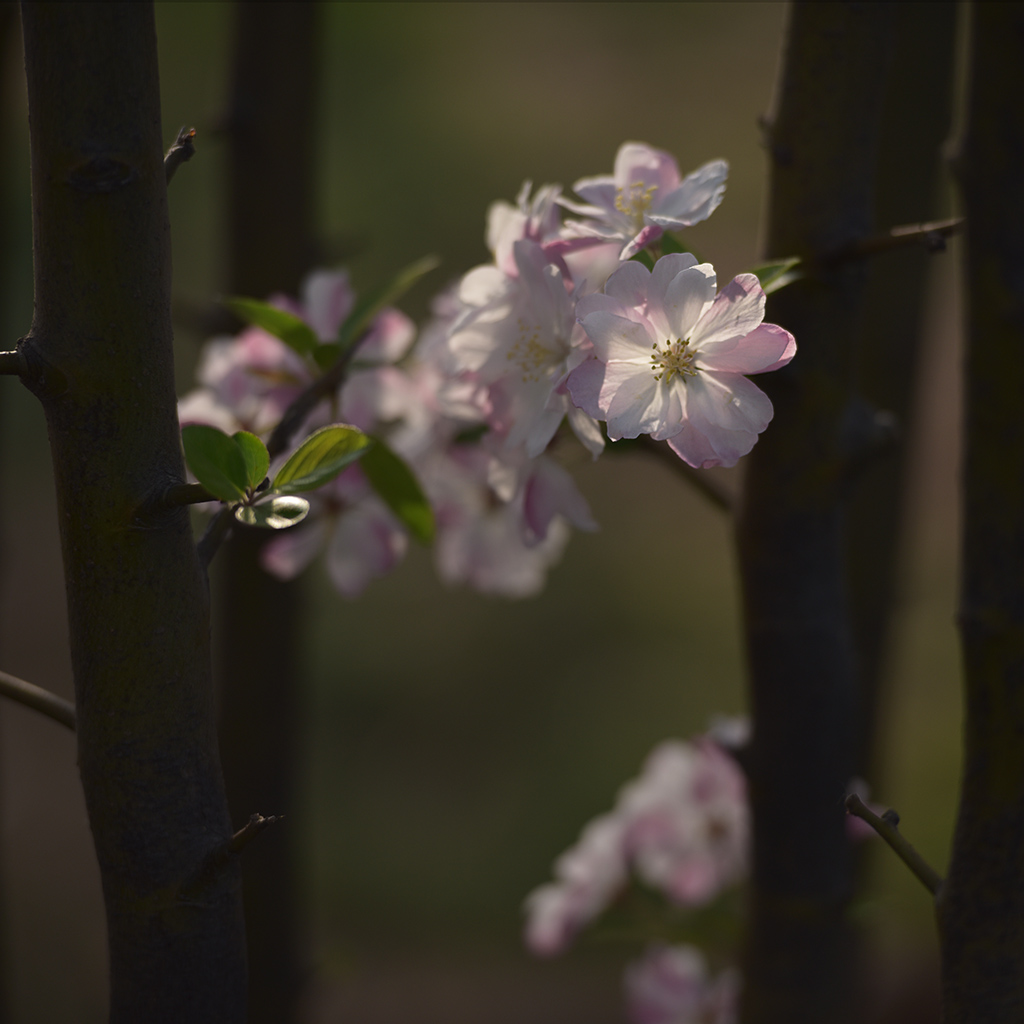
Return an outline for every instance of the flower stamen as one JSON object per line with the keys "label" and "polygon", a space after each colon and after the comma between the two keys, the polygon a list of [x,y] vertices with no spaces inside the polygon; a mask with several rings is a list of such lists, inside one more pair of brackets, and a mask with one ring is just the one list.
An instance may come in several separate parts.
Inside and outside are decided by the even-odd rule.
{"label": "flower stamen", "polygon": [[642,227],[644,214],[651,205],[654,193],[658,190],[658,184],[648,185],[642,179],[629,184],[628,190],[622,187],[616,189],[615,208],[632,220],[637,227]]}
{"label": "flower stamen", "polygon": [[655,380],[670,384],[676,375],[685,382],[685,378],[696,376],[697,371],[691,364],[696,352],[690,348],[688,342],[677,339],[670,339],[662,347],[656,342],[652,345],[651,364]]}

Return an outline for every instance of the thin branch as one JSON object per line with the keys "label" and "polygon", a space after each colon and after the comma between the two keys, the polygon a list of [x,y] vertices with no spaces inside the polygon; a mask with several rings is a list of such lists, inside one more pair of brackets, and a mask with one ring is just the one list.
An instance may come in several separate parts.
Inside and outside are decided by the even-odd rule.
{"label": "thin branch", "polygon": [[638,439],[644,448],[669,466],[688,484],[697,490],[714,505],[722,511],[732,513],[735,508],[735,498],[716,483],[707,475],[707,471],[691,467],[674,453],[667,444],[655,440],[647,434]]}
{"label": "thin branch", "polygon": [[319,377],[309,384],[289,405],[268,441],[267,447],[272,459],[287,449],[294,435],[302,423],[319,402],[338,389],[345,380],[351,360],[368,332],[365,332],[343,352],[332,366]]}
{"label": "thin branch", "polygon": [[258,813],[253,813],[245,826],[234,834],[227,845],[227,851],[234,856],[241,853],[244,848],[266,829],[278,823],[284,819],[284,815],[264,816]]}
{"label": "thin branch", "polygon": [[180,165],[190,160],[195,153],[194,139],[196,135],[195,127],[187,129],[183,126],[179,131],[175,141],[165,154],[164,166],[168,185]]}
{"label": "thin branch", "polygon": [[249,843],[269,827],[283,820],[284,815],[264,816],[255,812],[250,818],[246,825],[235,833],[227,840],[209,852],[198,869],[178,889],[179,898],[192,899],[207,886],[212,879],[216,878],[224,866],[240,854]]}
{"label": "thin branch", "polygon": [[26,369],[26,364],[24,356],[19,349],[9,351],[4,351],[0,352],[0,375],[5,375],[24,376]]}
{"label": "thin branch", "polygon": [[879,834],[933,895],[937,895],[943,883],[942,878],[898,831],[899,817],[895,811],[887,810],[881,817],[868,808],[857,794],[852,793],[847,796],[845,803],[847,812],[865,821]]}
{"label": "thin branch", "polygon": [[946,247],[946,240],[962,228],[965,222],[963,218],[953,218],[919,224],[898,226],[883,234],[862,238],[834,250],[821,258],[820,264],[831,267],[908,246],[923,245],[932,253],[944,251]]}
{"label": "thin branch", "polygon": [[216,496],[210,493],[201,483],[179,483],[171,486],[161,494],[155,508],[148,511],[155,511],[220,500]]}
{"label": "thin branch", "polygon": [[0,670],[0,694],[38,711],[74,731],[76,727],[76,709],[73,703],[31,683]]}

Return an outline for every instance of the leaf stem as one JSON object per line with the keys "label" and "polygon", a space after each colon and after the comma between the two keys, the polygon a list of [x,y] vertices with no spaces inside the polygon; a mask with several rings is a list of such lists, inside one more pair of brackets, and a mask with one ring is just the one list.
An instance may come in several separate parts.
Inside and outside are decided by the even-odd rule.
{"label": "leaf stem", "polygon": [[74,731],[76,727],[76,709],[73,703],[31,683],[0,670],[0,694],[38,711]]}
{"label": "leaf stem", "polygon": [[881,817],[868,808],[857,794],[852,793],[847,796],[845,803],[847,812],[867,822],[895,852],[933,895],[937,895],[943,883],[942,878],[898,831],[899,816],[894,810],[887,810]]}

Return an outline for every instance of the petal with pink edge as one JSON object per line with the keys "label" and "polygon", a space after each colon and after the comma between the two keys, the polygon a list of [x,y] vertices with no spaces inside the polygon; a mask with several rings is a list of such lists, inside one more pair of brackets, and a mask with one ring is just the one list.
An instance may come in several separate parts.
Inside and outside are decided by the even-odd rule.
{"label": "petal with pink edge", "polygon": [[761,324],[746,336],[732,341],[700,348],[694,360],[694,366],[712,371],[745,374],[756,374],[776,370],[788,364],[796,353],[796,341],[789,332],[773,324]]}

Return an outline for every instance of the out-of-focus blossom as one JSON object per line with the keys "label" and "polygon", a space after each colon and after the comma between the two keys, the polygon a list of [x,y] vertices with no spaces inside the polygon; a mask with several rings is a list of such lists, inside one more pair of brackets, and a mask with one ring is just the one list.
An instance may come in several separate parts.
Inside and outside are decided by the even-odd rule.
{"label": "out-of-focus blossom", "polygon": [[581,928],[600,914],[619,893],[632,871],[647,884],[659,889],[677,906],[705,905],[726,887],[743,879],[747,868],[749,825],[745,780],[739,766],[708,737],[699,737],[693,742],[665,741],[650,754],[639,777],[622,788],[614,810],[586,827],[578,843],[555,863],[555,881],[538,889],[527,898],[525,939],[530,949],[541,956],[563,952]]}
{"label": "out-of-focus blossom", "polygon": [[586,201],[582,204],[563,198],[558,199],[562,206],[588,219],[581,221],[566,221],[567,234],[621,243],[620,260],[626,260],[659,239],[665,230],[677,230],[707,219],[720,203],[724,192],[729,165],[723,160],[711,161],[682,180],[675,160],[668,154],[641,143],[624,143],[617,153],[613,174],[584,178],[574,183],[573,190]]}
{"label": "out-of-focus blossom", "polygon": [[577,844],[561,855],[555,864],[554,871],[557,881],[540,887],[528,896],[525,906],[527,918],[525,939],[529,949],[538,956],[550,956],[563,952],[572,942],[580,930],[606,908],[627,880],[627,865],[622,853],[622,823],[616,815],[606,815],[593,820],[586,826]]}
{"label": "out-of-focus blossom", "polygon": [[408,546],[408,533],[379,499],[373,494],[357,466],[352,466],[310,497],[311,511],[307,522],[273,537],[261,550],[261,565],[278,579],[292,579],[321,554],[325,554],[327,573],[336,589],[345,597],[357,598],[373,580],[388,574],[402,561]]}
{"label": "out-of-focus blossom", "polygon": [[480,591],[514,597],[530,596],[542,588],[548,570],[560,557],[568,539],[568,523],[582,529],[596,529],[587,506],[567,472],[545,457],[530,461],[523,455],[501,451],[485,441],[474,444],[455,444],[421,462],[423,478],[437,517],[436,559],[440,576],[448,582],[467,584]]}
{"label": "out-of-focus blossom", "polygon": [[774,414],[768,397],[744,376],[779,369],[792,359],[797,348],[792,335],[775,325],[763,323],[765,295],[753,274],[740,275],[716,295],[715,269],[687,254],[671,254],[659,260],[651,273],[637,262],[624,263],[607,281],[604,292],[581,298],[576,311],[594,347],[594,355],[570,373],[566,385],[575,403],[596,418],[606,420],[609,439],[647,435],[667,442],[685,462],[695,467],[732,466],[749,451]]}
{"label": "out-of-focus blossom", "polygon": [[518,275],[500,294],[507,307],[499,317],[484,315],[465,321],[452,331],[449,344],[458,368],[473,372],[489,390],[489,423],[504,437],[507,449],[522,445],[532,458],[545,450],[565,415],[579,438],[595,457],[604,448],[600,429],[589,414],[575,407],[560,386],[569,372],[586,358],[591,346],[576,322],[575,305],[562,272],[547,260],[542,249],[532,241],[517,241],[513,248]]}
{"label": "out-of-focus blossom", "polygon": [[627,1008],[631,1024],[733,1024],[738,1019],[739,973],[732,969],[721,972],[717,977],[710,978],[705,959],[699,950],[689,945],[652,945],[641,958],[628,966],[625,977]]}
{"label": "out-of-focus blossom", "polygon": [[628,823],[624,837],[625,847],[639,877],[683,907],[706,904],[725,888],[745,878],[748,860],[749,822],[745,779],[734,759],[711,740],[703,736],[692,743],[668,741],[659,745],[648,757],[641,776],[621,791],[617,811]]}

